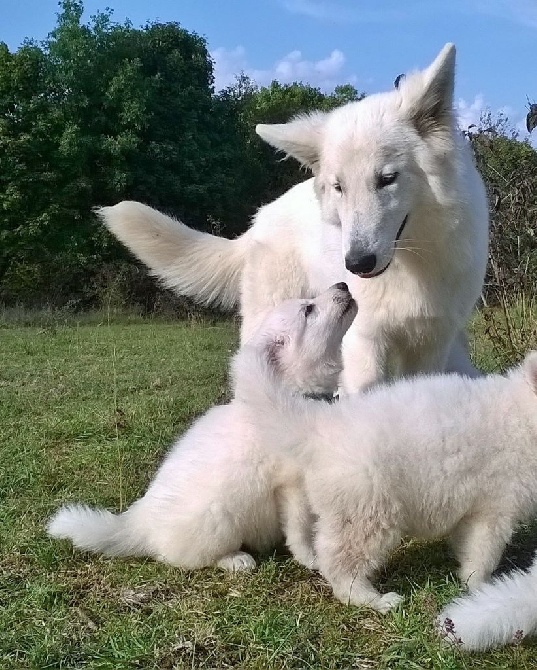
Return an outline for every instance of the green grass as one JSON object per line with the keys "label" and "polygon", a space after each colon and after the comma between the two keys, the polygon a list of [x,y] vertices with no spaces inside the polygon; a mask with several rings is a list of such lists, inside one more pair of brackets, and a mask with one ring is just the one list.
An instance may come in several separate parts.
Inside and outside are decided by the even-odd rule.
{"label": "green grass", "polygon": [[[252,668],[358,668],[443,669],[474,668],[535,668],[537,646],[530,642],[487,654],[468,655],[442,644],[433,633],[433,621],[440,607],[460,591],[451,574],[456,566],[444,543],[405,543],[378,577],[382,588],[403,592],[406,601],[399,611],[383,616],[364,608],[347,607],[334,600],[323,578],[302,568],[280,551],[261,558],[258,571],[234,577],[213,569],[185,572],[152,561],[109,559],[73,551],[68,543],[49,540],[43,530],[45,520],[63,500],[78,500],[120,511],[143,492],[172,438],[212,404],[227,396],[226,362],[237,341],[236,329],[231,322],[182,324],[124,318],[110,323],[103,315],[81,321],[41,319],[29,327],[0,320],[0,669],[88,668],[97,669]],[[473,330],[474,355],[484,367],[497,367],[493,343],[482,335],[484,324],[478,319]],[[504,563],[527,559],[536,534],[530,529],[519,534]]]}

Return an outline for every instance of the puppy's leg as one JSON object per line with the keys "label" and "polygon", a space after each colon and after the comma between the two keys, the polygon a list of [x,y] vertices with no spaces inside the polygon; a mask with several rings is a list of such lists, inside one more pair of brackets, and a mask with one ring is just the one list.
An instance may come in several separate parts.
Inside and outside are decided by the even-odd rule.
{"label": "puppy's leg", "polygon": [[242,551],[238,551],[223,557],[216,562],[216,566],[230,572],[252,571],[256,566],[256,560],[249,554]]}
{"label": "puppy's leg", "polygon": [[283,486],[277,490],[277,498],[282,526],[287,546],[296,560],[309,569],[316,569],[316,560],[313,545],[313,531],[314,517],[308,502],[303,485],[298,483],[288,486]]}
{"label": "puppy's leg", "polygon": [[499,511],[497,516],[483,515],[470,516],[462,519],[451,534],[451,542],[460,565],[458,573],[461,580],[471,591],[490,578],[492,573],[499,563],[504,549],[512,534],[513,526],[509,518],[501,517]]}
{"label": "puppy's leg", "polygon": [[357,605],[367,605],[384,614],[394,608],[401,602],[402,598],[399,594],[392,592],[382,595],[375,589],[370,580],[376,569],[381,565],[385,558],[400,542],[401,536],[397,529],[388,527],[372,518],[370,522],[363,519],[345,519],[330,517],[324,517],[319,520],[315,544],[320,571],[331,584],[335,596],[343,603]]}

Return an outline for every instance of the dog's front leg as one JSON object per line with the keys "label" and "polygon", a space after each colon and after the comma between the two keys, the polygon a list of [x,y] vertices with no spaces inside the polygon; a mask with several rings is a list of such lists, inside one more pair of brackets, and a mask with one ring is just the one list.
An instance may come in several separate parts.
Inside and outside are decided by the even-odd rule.
{"label": "dog's front leg", "polygon": [[446,372],[452,372],[472,378],[480,377],[483,373],[476,369],[469,356],[467,338],[465,333],[462,330],[455,339],[450,349],[446,366]]}
{"label": "dog's front leg", "polygon": [[352,326],[343,341],[342,353],[343,357],[343,371],[341,377],[341,389],[344,394],[357,393],[386,380],[387,370],[386,371],[387,359],[386,344],[382,336],[373,337],[355,332]]}

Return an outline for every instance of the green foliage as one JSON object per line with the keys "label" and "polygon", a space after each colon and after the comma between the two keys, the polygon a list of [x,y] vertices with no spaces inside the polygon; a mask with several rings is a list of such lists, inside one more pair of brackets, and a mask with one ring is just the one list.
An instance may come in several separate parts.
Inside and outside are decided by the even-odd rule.
{"label": "green foliage", "polygon": [[490,260],[485,289],[485,301],[494,304],[502,303],[509,298],[519,299],[523,295],[532,296],[537,279],[537,151],[527,142],[518,141],[516,132],[509,128],[508,120],[501,116],[495,119],[488,112],[481,120],[479,128],[470,134],[478,166],[487,187],[490,202],[491,228]]}
{"label": "green foliage", "polygon": [[112,23],[109,11],[93,17],[89,26],[81,24],[82,3],[63,0],[56,28],[41,46],[28,42],[12,55],[3,43],[0,47],[0,283],[4,299],[52,296],[56,293],[80,298],[99,264],[125,255],[93,218],[92,207],[133,198],[186,215],[194,225],[204,226],[207,212],[221,211],[230,194],[221,194],[218,164],[223,171],[224,161],[212,160],[222,152],[223,136],[214,120],[212,88],[212,67],[203,39],[180,28],[177,24],[149,24],[140,30]]}

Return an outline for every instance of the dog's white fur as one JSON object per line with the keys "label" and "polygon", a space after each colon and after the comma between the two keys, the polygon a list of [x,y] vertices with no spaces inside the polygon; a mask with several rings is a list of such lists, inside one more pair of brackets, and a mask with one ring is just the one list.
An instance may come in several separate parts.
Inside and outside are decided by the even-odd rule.
{"label": "dog's white fur", "polygon": [[288,454],[304,472],[306,492],[313,514],[317,517],[315,547],[319,569],[332,586],[335,596],[345,603],[368,604],[383,612],[399,603],[399,594],[379,594],[369,579],[404,536],[423,538],[449,537],[460,564],[459,578],[472,590],[490,577],[516,525],[537,510],[537,353],[530,354],[522,364],[505,376],[495,375],[474,380],[453,374],[411,378],[342,399],[332,406],[287,395],[262,358],[247,366],[251,379],[243,379],[239,392],[266,411],[257,418],[261,429],[264,425],[267,445],[283,455]]}
{"label": "dog's white fur", "polygon": [[520,641],[522,637],[537,635],[537,554],[528,572],[516,570],[510,574],[499,577],[490,584],[483,585],[473,594],[455,600],[444,609],[438,619],[438,625],[449,641],[459,644],[467,651],[481,651],[489,648]]}
{"label": "dog's white fur", "polygon": [[[259,125],[256,130],[264,140],[311,168],[315,177],[290,189],[283,196],[259,210],[249,231],[232,241],[196,231],[140,203],[126,201],[99,211],[107,227],[169,287],[204,303],[230,308],[240,301],[242,318],[242,341],[246,341],[272,307],[287,298],[312,296],[335,282],[346,281],[361,310],[344,341],[344,389],[358,391],[392,375],[446,370],[476,375],[467,355],[462,330],[480,293],[487,261],[488,213],[484,188],[469,148],[457,129],[452,107],[456,48],[448,43],[429,67],[404,78],[396,89],[353,102],[331,112],[300,116],[285,125]],[[375,254],[374,278],[350,273],[345,264],[357,271],[357,260]]]}
{"label": "dog's white fur", "polygon": [[[48,533],[54,537],[70,539],[77,548],[113,555],[148,555],[174,565],[189,568],[216,565],[231,570],[249,569],[256,565],[253,557],[240,549],[243,545],[259,552],[273,548],[281,537],[282,525],[292,553],[306,565],[313,565],[308,507],[300,498],[303,494],[300,471],[264,446],[265,436],[258,427],[257,414],[265,412],[240,393],[229,404],[211,409],[176,442],[145,494],[125,512],[119,515],[81,505],[63,506],[48,523]],[[341,367],[341,341],[356,313],[356,307],[345,284],[333,286],[314,300],[290,299],[272,311],[246,344],[272,362],[271,366],[289,393],[325,394],[335,391]],[[251,360],[238,353],[234,366],[234,387],[239,389],[243,375],[249,377],[249,371],[242,368]]]}

